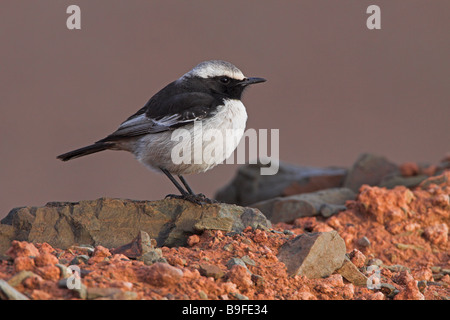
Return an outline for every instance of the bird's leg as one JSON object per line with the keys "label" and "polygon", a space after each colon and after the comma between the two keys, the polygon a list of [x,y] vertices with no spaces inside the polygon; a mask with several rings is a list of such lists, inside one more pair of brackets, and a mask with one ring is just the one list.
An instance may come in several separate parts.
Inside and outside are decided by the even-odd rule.
{"label": "bird's leg", "polygon": [[179,175],[178,176],[180,180],[186,188],[186,189],[191,195],[195,195],[195,194],[190,187],[187,182],[184,178],[183,176]]}
{"label": "bird's leg", "polygon": [[170,172],[163,168],[160,168],[163,173],[167,176],[180,192],[182,196],[186,196],[190,194],[183,189],[183,188],[175,179],[170,173]]}
{"label": "bird's leg", "polygon": [[177,188],[180,191],[181,195],[176,195],[170,194],[165,197],[168,198],[166,197],[181,199],[189,201],[196,204],[201,205],[205,203],[213,203],[214,201],[207,198],[202,194],[200,194],[196,195],[189,186],[186,181],[182,176],[179,176],[180,179],[185,186],[188,191],[185,190],[175,179],[170,172],[165,169],[161,168],[160,168],[163,173],[168,177]]}

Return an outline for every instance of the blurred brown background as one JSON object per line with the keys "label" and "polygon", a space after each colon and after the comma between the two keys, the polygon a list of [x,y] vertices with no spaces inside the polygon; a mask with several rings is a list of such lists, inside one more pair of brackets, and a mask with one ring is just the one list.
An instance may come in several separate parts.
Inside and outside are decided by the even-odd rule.
{"label": "blurred brown background", "polygon": [[[243,98],[249,113],[248,128],[280,128],[280,160],[304,165],[325,166],[333,165],[350,166],[362,151],[384,155],[398,164],[404,161],[438,162],[449,149],[450,1],[420,1],[163,1],[1,0],[0,5],[0,153],[0,218],[15,206],[42,205],[49,201],[75,201],[105,196],[136,199],[157,199],[176,191],[166,177],[150,172],[125,152],[106,152],[65,163],[56,160],[56,155],[93,142],[114,131],[121,122],[144,105],[153,94],[203,60],[222,59],[235,63],[246,75],[264,77],[270,80],[249,90]],[[205,174],[187,177],[194,189],[210,196],[233,177],[237,166],[223,165]],[[381,30],[368,30],[366,9],[371,3],[381,6]],[[66,9],[71,3],[81,7],[81,30],[68,30]]]}

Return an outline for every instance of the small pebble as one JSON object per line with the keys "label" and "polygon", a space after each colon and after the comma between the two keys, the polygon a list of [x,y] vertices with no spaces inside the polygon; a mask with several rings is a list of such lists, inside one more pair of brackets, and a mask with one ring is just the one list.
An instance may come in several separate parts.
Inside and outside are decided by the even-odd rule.
{"label": "small pebble", "polygon": [[370,240],[367,237],[363,236],[363,237],[357,240],[357,244],[363,247],[369,247],[371,244]]}
{"label": "small pebble", "polygon": [[246,264],[245,263],[242,259],[238,258],[231,258],[227,263],[226,265],[228,269],[230,269],[235,265],[240,265],[246,268],[247,268]]}
{"label": "small pebble", "polygon": [[417,285],[420,292],[423,293],[424,293],[425,290],[427,286],[427,281],[425,280],[421,280],[423,281],[418,281]]}
{"label": "small pebble", "polygon": [[86,263],[90,258],[89,256],[85,255],[77,255],[76,257],[71,260],[69,264],[72,265],[77,265],[81,263]]}

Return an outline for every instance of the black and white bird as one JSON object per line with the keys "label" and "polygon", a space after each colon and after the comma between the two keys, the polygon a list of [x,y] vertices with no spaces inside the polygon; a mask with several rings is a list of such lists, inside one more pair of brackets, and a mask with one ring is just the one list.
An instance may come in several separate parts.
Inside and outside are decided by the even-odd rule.
{"label": "black and white bird", "polygon": [[[201,63],[175,81],[169,84],[158,92],[138,111],[123,122],[116,131],[91,145],[59,155],[58,159],[65,161],[106,150],[122,150],[130,152],[143,164],[150,169],[162,172],[170,179],[180,192],[181,196],[169,195],[198,203],[210,201],[202,194],[195,194],[184,179],[183,175],[204,172],[221,163],[233,153],[243,135],[247,119],[246,109],[241,100],[243,92],[249,85],[267,81],[257,77],[245,77],[241,71],[231,63],[219,60],[212,60]],[[185,129],[189,132],[192,139],[188,141],[191,161],[185,161],[181,163],[175,163],[172,158],[172,150],[178,142],[171,139],[175,129]],[[216,129],[224,135],[235,135],[228,142],[220,155],[215,155],[214,159],[203,159],[202,155],[194,154],[215,146],[214,143],[219,143],[216,139],[204,140],[200,134],[209,129]],[[186,189],[179,184],[173,175],[177,175]],[[202,147],[199,151],[194,145],[200,142]],[[203,161],[193,161],[199,158]],[[201,122],[201,126],[195,125]]]}

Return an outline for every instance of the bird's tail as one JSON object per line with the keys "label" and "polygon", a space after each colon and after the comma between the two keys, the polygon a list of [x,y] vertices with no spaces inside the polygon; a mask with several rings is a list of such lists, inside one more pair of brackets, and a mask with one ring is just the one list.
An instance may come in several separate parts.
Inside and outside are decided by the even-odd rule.
{"label": "bird's tail", "polygon": [[57,159],[59,159],[63,161],[66,161],[91,154],[106,150],[111,149],[112,145],[109,143],[102,142],[98,142],[91,145],[71,151],[57,156]]}

